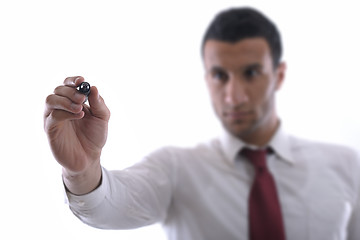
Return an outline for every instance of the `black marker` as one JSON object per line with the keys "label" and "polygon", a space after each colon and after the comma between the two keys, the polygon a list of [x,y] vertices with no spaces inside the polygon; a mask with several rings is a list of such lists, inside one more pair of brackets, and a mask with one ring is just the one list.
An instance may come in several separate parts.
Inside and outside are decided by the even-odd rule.
{"label": "black marker", "polygon": [[90,84],[87,82],[82,82],[77,88],[78,92],[85,95],[86,97],[85,101],[83,102],[86,102],[88,97],[90,93]]}

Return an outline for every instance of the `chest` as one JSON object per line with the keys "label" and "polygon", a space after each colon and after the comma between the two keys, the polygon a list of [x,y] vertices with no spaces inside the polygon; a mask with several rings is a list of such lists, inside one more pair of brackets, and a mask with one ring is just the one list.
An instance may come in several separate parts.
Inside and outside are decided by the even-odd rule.
{"label": "chest", "polygon": [[[279,166],[272,164],[270,168],[275,180],[282,210],[287,238],[294,240],[312,239],[316,240],[325,239],[346,239],[346,233],[353,207],[354,196],[353,191],[343,175],[334,169],[326,167],[320,168],[299,165],[294,167]],[[192,215],[195,224],[199,224],[198,229],[206,220],[206,225],[217,233],[222,232],[241,234],[245,240],[248,233],[248,198],[254,175],[252,168],[245,164],[236,165],[232,167],[224,165],[213,165],[213,166],[186,168],[179,175],[179,185],[176,192],[174,202],[178,211]]]}

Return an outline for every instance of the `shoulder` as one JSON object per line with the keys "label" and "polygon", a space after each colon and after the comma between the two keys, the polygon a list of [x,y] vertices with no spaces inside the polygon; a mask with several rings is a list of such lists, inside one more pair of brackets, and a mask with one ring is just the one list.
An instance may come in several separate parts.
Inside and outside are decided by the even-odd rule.
{"label": "shoulder", "polygon": [[288,138],[292,149],[292,156],[296,167],[302,171],[306,171],[308,176],[314,176],[315,181],[327,179],[330,181],[332,179],[337,179],[336,181],[345,183],[343,186],[351,186],[350,191],[359,189],[360,185],[360,155],[358,150],[344,145],[328,142],[324,142],[300,138],[292,136]]}
{"label": "shoulder", "polygon": [[313,140],[301,138],[294,136],[290,135],[289,138],[290,143],[292,152],[296,154],[311,154],[315,158],[339,159],[347,160],[351,161],[360,162],[360,157],[359,150],[343,145],[335,143]]}

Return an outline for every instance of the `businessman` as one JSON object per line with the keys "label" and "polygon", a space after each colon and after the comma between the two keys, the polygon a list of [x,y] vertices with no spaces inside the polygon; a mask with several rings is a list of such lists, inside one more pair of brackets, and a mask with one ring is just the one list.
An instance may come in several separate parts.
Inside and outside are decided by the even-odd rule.
{"label": "businessman", "polygon": [[[86,98],[75,89],[85,80],[79,76],[66,78],[63,85],[56,87],[53,94],[47,97],[44,118],[44,126],[54,157],[63,166],[63,179],[66,191],[66,198],[72,212],[85,223],[98,228],[109,229],[130,229],[161,222],[170,240],[248,239],[255,240],[302,240],[306,239],[319,240],[356,240],[360,239],[360,159],[357,152],[346,147],[301,139],[285,132],[276,110],[276,95],[285,80],[286,64],[281,60],[282,48],[280,34],[273,22],[260,12],[251,8],[234,8],[223,11],[216,15],[205,32],[201,48],[206,83],[214,110],[223,127],[218,137],[189,148],[165,147],[155,151],[133,166],[123,170],[111,171],[101,166],[100,158],[102,149],[106,141],[110,112],[96,87],[92,86],[88,97],[89,105],[83,103]],[[136,152],[136,146],[119,146],[119,149],[132,147]]]}

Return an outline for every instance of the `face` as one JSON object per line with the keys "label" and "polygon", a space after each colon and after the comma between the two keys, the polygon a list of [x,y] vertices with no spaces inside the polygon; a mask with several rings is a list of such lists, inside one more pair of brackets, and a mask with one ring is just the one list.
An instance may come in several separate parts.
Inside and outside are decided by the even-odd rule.
{"label": "face", "polygon": [[280,87],[284,79],[285,63],[280,63],[278,67],[274,68],[269,46],[264,38],[248,38],[234,43],[230,43],[214,40],[208,40],[204,46],[204,63],[206,74],[206,80],[214,109],[216,113],[223,125],[230,133],[246,142],[257,145],[262,145],[267,143],[277,128],[278,120],[275,109],[275,93]]}

